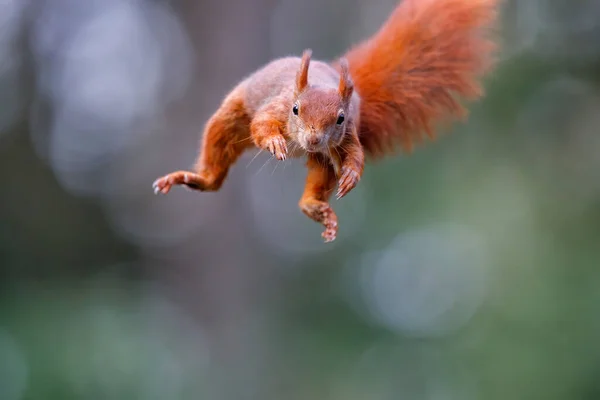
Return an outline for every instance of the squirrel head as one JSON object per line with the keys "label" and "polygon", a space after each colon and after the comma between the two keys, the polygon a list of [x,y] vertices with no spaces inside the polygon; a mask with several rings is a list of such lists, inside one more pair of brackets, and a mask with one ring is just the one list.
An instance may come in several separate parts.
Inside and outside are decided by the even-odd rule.
{"label": "squirrel head", "polygon": [[308,48],[303,54],[300,67],[296,76],[294,100],[289,113],[288,131],[307,152],[325,152],[331,145],[338,146],[343,139],[348,122],[350,101],[354,90],[354,86],[349,74],[348,64],[345,59],[340,59],[340,80],[337,88],[326,88],[310,86],[308,82],[308,73],[312,51]]}

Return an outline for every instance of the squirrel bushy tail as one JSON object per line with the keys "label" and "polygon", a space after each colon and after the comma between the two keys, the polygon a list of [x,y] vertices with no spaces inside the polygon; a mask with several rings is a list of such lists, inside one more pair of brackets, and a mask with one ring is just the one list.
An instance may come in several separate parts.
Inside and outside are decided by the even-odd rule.
{"label": "squirrel bushy tail", "polygon": [[426,134],[432,140],[435,136],[432,124],[465,117],[466,111],[459,100],[474,100],[484,95],[480,80],[493,64],[494,43],[488,34],[495,23],[499,0],[403,0],[384,24],[373,36],[348,51],[344,56],[348,61],[351,77],[362,100],[360,114],[360,140],[367,154],[374,157],[381,157],[396,150],[399,146],[406,151],[411,151],[414,144],[421,141]]}

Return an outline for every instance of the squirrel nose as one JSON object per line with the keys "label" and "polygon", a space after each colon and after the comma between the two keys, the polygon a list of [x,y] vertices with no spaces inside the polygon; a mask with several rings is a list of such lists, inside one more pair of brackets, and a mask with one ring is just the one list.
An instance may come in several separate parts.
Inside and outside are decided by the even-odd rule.
{"label": "squirrel nose", "polygon": [[310,145],[315,146],[319,144],[321,140],[317,135],[311,135],[306,138],[307,143]]}

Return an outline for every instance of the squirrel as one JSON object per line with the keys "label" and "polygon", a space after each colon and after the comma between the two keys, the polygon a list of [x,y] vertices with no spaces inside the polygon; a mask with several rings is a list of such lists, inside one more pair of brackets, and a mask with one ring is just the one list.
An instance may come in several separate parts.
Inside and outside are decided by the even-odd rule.
{"label": "squirrel", "polygon": [[493,68],[496,43],[489,34],[496,20],[498,0],[402,0],[376,33],[351,48],[344,54],[331,62],[312,60],[312,51],[306,48],[301,57],[283,57],[270,62],[246,77],[234,87],[205,125],[197,160],[193,171],[176,171],[159,178],[153,184],[154,192],[167,194],[174,185],[184,185],[193,190],[214,192],[220,189],[231,167],[243,152],[251,148],[269,151],[278,161],[305,156],[308,171],[304,191],[298,204],[304,214],[325,227],[322,236],[325,242],[334,241],[338,231],[338,218],[328,202],[337,184],[336,198],[341,199],[356,187],[363,174],[366,157],[375,160],[402,150],[410,154],[415,143],[427,138],[436,140],[432,124],[467,118],[467,111],[459,100],[479,100],[484,94],[482,79]]}

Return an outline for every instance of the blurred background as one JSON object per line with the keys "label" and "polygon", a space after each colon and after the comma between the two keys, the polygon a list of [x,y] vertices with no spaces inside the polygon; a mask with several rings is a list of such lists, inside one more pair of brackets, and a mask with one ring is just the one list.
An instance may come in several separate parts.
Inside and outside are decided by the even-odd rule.
{"label": "blurred background", "polygon": [[306,172],[300,160],[282,163],[249,154],[237,163],[220,192],[197,194],[176,187],[168,196],[155,196],[150,185],[157,176],[193,165],[202,126],[237,81],[273,58],[313,48],[315,58],[333,59],[353,43],[375,32],[396,4],[396,0],[0,0],[0,399],[208,399],[215,400],[266,399],[430,399],[598,399],[600,395],[600,247],[600,0],[511,0],[502,7],[502,62],[486,82],[487,98],[471,107],[471,119],[412,154],[369,165],[359,186],[341,201],[332,201],[341,223],[337,241],[324,245],[320,236],[322,227],[307,219],[297,208]]}

